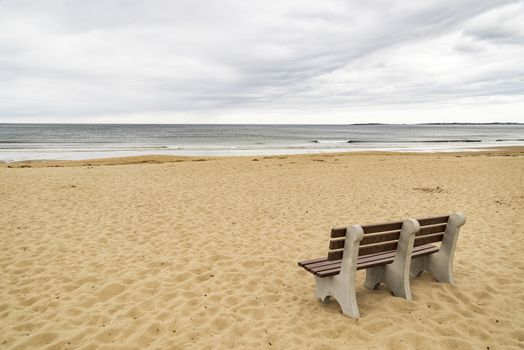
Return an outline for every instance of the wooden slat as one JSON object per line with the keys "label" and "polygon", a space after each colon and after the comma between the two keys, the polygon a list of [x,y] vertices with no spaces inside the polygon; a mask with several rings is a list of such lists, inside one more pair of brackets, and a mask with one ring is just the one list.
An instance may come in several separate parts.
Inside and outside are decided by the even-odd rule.
{"label": "wooden slat", "polygon": [[443,233],[435,233],[433,234],[427,235],[420,237],[416,237],[415,239],[414,246],[417,247],[417,246],[424,245],[430,243],[438,242],[442,241],[442,239],[444,235]]}
{"label": "wooden slat", "polygon": [[329,245],[329,249],[332,250],[341,249],[344,247],[345,239],[340,239],[336,240],[331,240]]}
{"label": "wooden slat", "polygon": [[413,248],[413,254],[421,250],[432,248],[437,248],[438,250],[438,246],[436,246],[431,244],[428,244],[419,246]]}
{"label": "wooden slat", "polygon": [[365,269],[378,266],[386,265],[391,263],[394,261],[394,257],[389,257],[391,258],[384,258],[379,260],[375,260],[367,262],[357,265],[357,270]]}
{"label": "wooden slat", "polygon": [[416,247],[415,246],[412,254],[412,258],[421,256],[426,255],[432,254],[439,251],[439,247],[434,245],[429,244],[421,246]]}
{"label": "wooden slat", "polygon": [[442,223],[447,223],[449,217],[447,214],[446,216],[430,217],[431,218],[418,219],[418,221],[421,227],[424,226],[437,224]]}
{"label": "wooden slat", "polygon": [[402,222],[389,222],[391,223],[387,223],[368,225],[362,226],[363,230],[364,230],[364,234],[368,234],[372,233],[390,231],[400,230],[402,226]]}
{"label": "wooden slat", "polygon": [[339,250],[335,250],[328,252],[328,255],[327,260],[331,261],[336,260],[341,260],[343,255],[343,250],[341,249]]}
{"label": "wooden slat", "polygon": [[395,254],[395,251],[390,251],[386,252],[382,252],[377,254],[372,254],[360,256],[358,257],[357,264],[363,263],[376,260],[380,260],[386,258],[393,258]]}
{"label": "wooden slat", "polygon": [[398,241],[391,241],[389,242],[379,243],[362,246],[359,247],[359,256],[371,254],[376,253],[384,252],[392,250],[396,250],[398,243]]}
{"label": "wooden slat", "polygon": [[[386,223],[367,225],[362,226],[364,234],[369,234],[379,232],[384,232],[389,231],[400,230],[401,226],[402,226],[402,222],[389,222],[391,223]],[[331,229],[331,238],[341,238],[346,236],[346,227],[339,227]]]}
{"label": "wooden slat", "polygon": [[324,271],[320,272],[322,273],[314,274],[320,277],[326,277],[339,274],[340,272],[340,268],[335,268],[335,269]]}
{"label": "wooden slat", "polygon": [[336,261],[329,265],[324,265],[316,267],[313,267],[309,268],[309,271],[314,274],[316,274],[320,272],[337,268],[341,268],[341,261]]}
{"label": "wooden slat", "polygon": [[328,262],[327,258],[323,258],[322,260],[318,261],[313,261],[313,259],[310,263],[306,264],[303,265],[304,268],[310,267],[322,264],[329,263],[333,263],[329,261]]}
{"label": "wooden slat", "polygon": [[311,263],[317,262],[320,261],[326,260],[326,258],[324,257],[322,258],[312,259],[298,262],[298,265],[302,267]]}
{"label": "wooden slat", "polygon": [[336,238],[345,237],[346,235],[346,228],[344,227],[342,228],[332,228],[331,233],[331,238]]}
{"label": "wooden slat", "polygon": [[394,231],[390,231],[374,233],[365,235],[363,239],[360,243],[360,246],[377,243],[398,240],[400,235],[401,230],[396,230]]}
{"label": "wooden slat", "polygon": [[421,229],[416,234],[417,237],[435,233],[445,232],[445,231],[447,224],[435,224],[437,225],[432,225],[421,227]]}
{"label": "wooden slat", "polygon": [[319,268],[323,266],[332,265],[338,263],[340,264],[341,260],[330,261],[326,259],[325,260],[318,262],[309,264],[304,267],[304,268],[308,269],[312,269]]}
{"label": "wooden slat", "polygon": [[305,266],[305,269],[311,272],[312,272],[329,269],[336,267],[341,265],[342,260],[330,261],[326,261],[318,263]]}

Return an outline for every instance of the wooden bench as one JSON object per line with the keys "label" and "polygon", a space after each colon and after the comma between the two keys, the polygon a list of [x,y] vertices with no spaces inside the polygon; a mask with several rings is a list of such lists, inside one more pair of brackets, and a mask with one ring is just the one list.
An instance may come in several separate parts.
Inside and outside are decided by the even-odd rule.
{"label": "wooden bench", "polygon": [[[381,282],[387,284],[395,295],[411,300],[411,293],[409,283],[409,274],[418,275],[424,270],[432,272],[439,281],[452,282],[452,261],[459,229],[465,222],[464,216],[459,213],[417,220],[411,219],[403,221],[362,226],[354,225],[347,228],[333,228],[327,257],[298,262],[299,266],[314,274],[316,283],[316,295],[326,304],[332,296],[338,301],[344,314],[356,318],[360,317],[355,292],[355,278],[357,270],[366,269],[365,287],[372,289],[376,289]],[[431,244],[442,241],[441,247]]]}

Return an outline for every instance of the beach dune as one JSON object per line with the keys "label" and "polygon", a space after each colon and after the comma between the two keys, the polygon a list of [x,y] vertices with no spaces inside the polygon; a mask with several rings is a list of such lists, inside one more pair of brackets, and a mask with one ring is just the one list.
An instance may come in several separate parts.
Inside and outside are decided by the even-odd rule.
{"label": "beach dune", "polygon": [[[504,150],[474,153],[420,154],[377,153],[221,158],[144,157],[73,162],[35,162],[0,164],[0,349],[211,349],[222,348],[313,349],[523,349],[524,341],[524,152]],[[298,260],[325,256],[331,227],[446,214],[457,210],[465,213],[468,219],[459,236],[454,265],[456,285],[437,283],[429,273],[411,281],[412,301],[394,297],[385,285],[374,291],[363,288],[364,272],[357,273],[357,296],[361,317],[358,321],[342,315],[336,301],[324,306],[314,297],[314,278],[296,265]]]}

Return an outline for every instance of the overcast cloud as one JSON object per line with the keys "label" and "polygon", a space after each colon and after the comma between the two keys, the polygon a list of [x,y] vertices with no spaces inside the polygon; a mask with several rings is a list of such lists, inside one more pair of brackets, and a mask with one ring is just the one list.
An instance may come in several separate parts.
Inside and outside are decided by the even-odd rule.
{"label": "overcast cloud", "polygon": [[524,121],[524,1],[441,0],[437,1],[233,1],[186,1],[34,0],[0,0],[0,122],[60,122],[275,123],[444,122]]}

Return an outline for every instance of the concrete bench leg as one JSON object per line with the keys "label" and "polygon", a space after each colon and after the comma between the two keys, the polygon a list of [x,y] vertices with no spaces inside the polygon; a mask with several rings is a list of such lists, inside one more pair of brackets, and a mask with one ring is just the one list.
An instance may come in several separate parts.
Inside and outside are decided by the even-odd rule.
{"label": "concrete bench leg", "polygon": [[439,251],[434,254],[413,259],[410,270],[411,276],[418,277],[424,271],[431,272],[439,282],[454,283],[453,268],[453,260],[460,227],[464,225],[466,221],[464,214],[460,213],[454,213],[450,215]]}
{"label": "concrete bench leg", "polygon": [[409,219],[403,222],[396,253],[393,263],[387,265],[370,268],[366,270],[366,276],[365,287],[371,289],[376,289],[380,283],[386,283],[395,296],[402,297],[408,300],[412,300],[409,281],[410,265],[415,235],[420,229],[419,223],[413,219]]}
{"label": "concrete bench leg", "polygon": [[352,284],[346,276],[335,275],[337,276],[324,277],[324,278],[315,277],[316,285],[316,296],[324,303],[329,303],[332,296],[337,301],[341,307],[343,314],[353,318],[359,318],[360,316],[356,296],[354,278]]}
{"label": "concrete bench leg", "polygon": [[341,271],[338,275],[320,278],[315,275],[316,289],[316,296],[324,303],[328,303],[331,297],[335,298],[341,307],[343,314],[353,318],[359,318],[360,316],[356,298],[355,283],[359,243],[363,237],[363,229],[359,225],[355,225],[348,228],[347,230],[341,267]]}
{"label": "concrete bench leg", "polygon": [[413,277],[419,277],[422,273],[424,270],[424,265],[425,267],[427,263],[426,260],[427,256],[422,256],[417,258],[413,258],[411,263],[410,270],[410,276]]}
{"label": "concrete bench leg", "polygon": [[380,284],[383,280],[384,272],[384,266],[379,266],[372,268],[366,269],[366,277],[364,285],[367,288],[372,290],[377,289]]}

